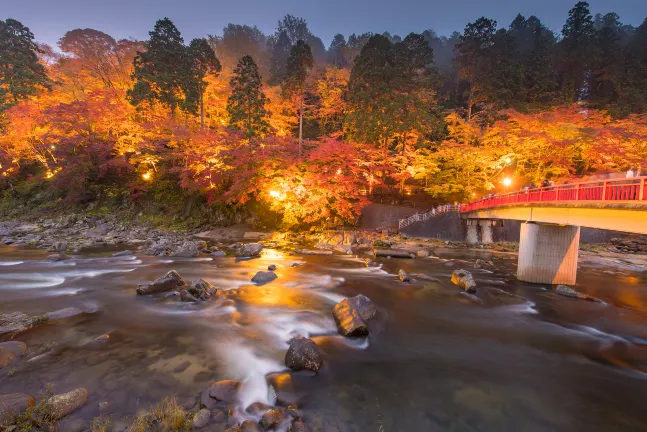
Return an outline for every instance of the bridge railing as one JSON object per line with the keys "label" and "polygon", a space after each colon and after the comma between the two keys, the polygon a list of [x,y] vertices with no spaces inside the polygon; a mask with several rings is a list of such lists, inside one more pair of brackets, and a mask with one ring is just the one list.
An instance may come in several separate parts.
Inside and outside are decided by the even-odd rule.
{"label": "bridge railing", "polygon": [[424,213],[417,213],[413,215],[403,219],[399,219],[399,229],[405,228],[413,223],[427,220],[436,216],[443,213],[457,212],[461,211],[461,204],[453,205],[448,204],[436,207],[429,211]]}
{"label": "bridge railing", "polygon": [[485,208],[522,203],[559,202],[576,202],[585,201],[602,202],[629,201],[647,203],[647,176],[610,180],[592,181],[566,184],[523,190],[510,193],[494,195],[461,206],[460,212],[469,212]]}

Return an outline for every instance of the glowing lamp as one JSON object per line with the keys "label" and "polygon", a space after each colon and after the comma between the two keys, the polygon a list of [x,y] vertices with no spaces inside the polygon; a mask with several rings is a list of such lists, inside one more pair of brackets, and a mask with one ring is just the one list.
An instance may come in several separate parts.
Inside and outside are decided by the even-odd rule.
{"label": "glowing lamp", "polygon": [[503,182],[502,182],[505,187],[509,187],[512,183],[512,179],[508,177],[507,177],[503,179]]}
{"label": "glowing lamp", "polygon": [[278,198],[280,197],[280,193],[278,191],[272,190],[270,192],[269,190],[269,195],[273,197],[274,198]]}
{"label": "glowing lamp", "polygon": [[142,174],[142,176],[143,180],[148,181],[152,178],[152,173],[149,171]]}
{"label": "glowing lamp", "polygon": [[506,164],[510,164],[512,161],[512,160],[510,157],[506,157],[504,161],[505,161]]}

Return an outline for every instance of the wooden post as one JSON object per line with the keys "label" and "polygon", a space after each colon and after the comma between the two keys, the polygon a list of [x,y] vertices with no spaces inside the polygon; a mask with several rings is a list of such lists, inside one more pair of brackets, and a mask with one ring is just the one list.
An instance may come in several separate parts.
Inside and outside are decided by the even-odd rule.
{"label": "wooden post", "polygon": [[645,199],[645,194],[644,196],[645,188],[645,178],[642,178],[640,182],[640,187],[638,200],[642,201],[643,200]]}
{"label": "wooden post", "polygon": [[603,201],[606,200],[607,184],[606,180],[604,183],[603,181],[603,186],[602,199]]}

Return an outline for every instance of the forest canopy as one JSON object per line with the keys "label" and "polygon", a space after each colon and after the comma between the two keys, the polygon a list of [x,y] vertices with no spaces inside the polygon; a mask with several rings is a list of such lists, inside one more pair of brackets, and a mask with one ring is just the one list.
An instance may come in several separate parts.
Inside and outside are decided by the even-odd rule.
{"label": "forest canopy", "polygon": [[56,48],[37,43],[26,24],[10,18],[0,22],[0,188],[6,201],[47,193],[47,200],[73,205],[111,202],[124,207],[147,201],[196,200],[215,209],[269,211],[284,228],[356,222],[362,208],[385,190],[395,200],[413,187],[439,202],[462,202],[501,190],[503,176],[514,177],[514,187],[605,172],[639,168],[647,162],[647,19],[638,28],[624,24],[616,13],[592,15],[586,2],[579,2],[570,10],[560,34],[550,31],[537,16],[518,16],[507,25],[482,16],[449,36],[439,36],[432,30],[405,35],[369,34],[334,35],[328,49],[301,18],[287,15],[270,35],[244,24],[229,24],[220,32],[186,42],[172,20],[160,18],[145,41],[119,40],[95,29],[72,29],[62,36]]}

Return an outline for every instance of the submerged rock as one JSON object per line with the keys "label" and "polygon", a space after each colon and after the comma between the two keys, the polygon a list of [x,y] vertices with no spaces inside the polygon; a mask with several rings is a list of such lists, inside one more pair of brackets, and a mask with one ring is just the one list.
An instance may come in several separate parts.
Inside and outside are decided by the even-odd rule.
{"label": "submerged rock", "polygon": [[577,291],[565,285],[558,285],[555,290],[555,293],[563,296],[568,297],[586,300],[598,302],[601,302],[601,300],[583,293]]}
{"label": "submerged rock", "polygon": [[134,252],[130,250],[125,250],[123,251],[122,251],[112,254],[112,257],[119,257],[130,256],[134,255]]}
{"label": "submerged rock", "polygon": [[264,414],[259,422],[259,424],[264,431],[276,429],[286,420],[286,416],[281,410],[277,409],[273,409]]}
{"label": "submerged rock", "polygon": [[285,366],[294,371],[309,370],[309,371],[318,372],[323,365],[323,361],[319,349],[313,340],[300,336],[291,340],[290,345],[285,357]]}
{"label": "submerged rock", "polygon": [[48,401],[51,410],[50,412],[53,419],[58,420],[68,415],[88,402],[88,391],[82,387],[69,392],[53,396]]}
{"label": "submerged rock", "polygon": [[240,382],[235,380],[222,380],[213,383],[208,389],[209,397],[214,399],[228,403],[234,402],[236,398],[240,386]]}
{"label": "submerged rock", "polygon": [[367,296],[361,295],[343,300],[333,307],[333,315],[340,333],[345,336],[360,336],[367,335],[369,331],[366,321],[369,321],[377,315],[377,309],[373,302]]}
{"label": "submerged rock", "polygon": [[11,351],[7,349],[3,348],[0,347],[0,368],[2,368],[8,365],[11,360],[15,357],[15,354]]}
{"label": "submerged rock", "polygon": [[258,256],[262,250],[263,246],[257,243],[249,243],[244,245],[237,250],[237,257],[251,257]]}
{"label": "submerged rock", "polygon": [[47,256],[46,260],[55,262],[67,260],[72,258],[64,254],[52,254]]}
{"label": "submerged rock", "polygon": [[175,270],[171,270],[163,276],[149,284],[141,284],[137,286],[137,295],[145,295],[177,290],[181,291],[183,289],[188,288],[188,284]]}
{"label": "submerged rock", "polygon": [[33,396],[23,393],[14,393],[8,394],[0,395],[0,425],[2,425],[6,422],[10,421],[13,416],[21,414],[28,409],[35,406],[36,400]]}
{"label": "submerged rock", "polygon": [[184,289],[180,291],[180,300],[184,302],[196,302],[199,300],[191,294],[189,292],[187,289]]}
{"label": "submerged rock", "polygon": [[290,430],[290,432],[307,432],[306,424],[305,423],[302,419],[298,418],[293,421]]}
{"label": "submerged rock", "polygon": [[486,261],[481,259],[477,259],[474,264],[474,268],[476,269],[491,268],[495,268],[493,261]]}
{"label": "submerged rock", "polygon": [[452,272],[451,282],[458,286],[462,289],[468,293],[472,294],[476,293],[476,284],[471,273],[469,271],[462,269],[456,270]]}
{"label": "submerged rock", "polygon": [[84,312],[77,308],[73,307],[69,307],[67,308],[61,309],[53,312],[49,312],[45,314],[49,321],[71,318],[83,314]]}
{"label": "submerged rock", "polygon": [[258,285],[262,285],[270,282],[276,279],[277,275],[273,272],[269,271],[260,271],[256,273],[256,275],[250,280],[253,282],[257,283]]}
{"label": "submerged rock", "polygon": [[240,432],[260,432],[261,430],[260,426],[256,423],[252,421],[248,420],[245,420],[242,424],[241,422],[240,429],[239,427]]}
{"label": "submerged rock", "polygon": [[211,417],[211,412],[207,409],[203,408],[196,413],[193,418],[193,426],[196,428],[201,428],[207,425],[208,424]]}
{"label": "submerged rock", "polygon": [[13,335],[26,331],[34,325],[45,322],[48,320],[46,315],[31,317],[21,312],[15,312],[11,313],[0,315],[0,336],[8,334]]}
{"label": "submerged rock", "polygon": [[21,356],[25,354],[27,350],[27,346],[24,342],[16,341],[8,341],[0,343],[0,350],[4,349],[10,351],[16,356]]}
{"label": "submerged rock", "polygon": [[211,257],[222,257],[226,256],[226,253],[223,251],[218,251],[220,250],[216,251],[215,251],[210,254]]}

